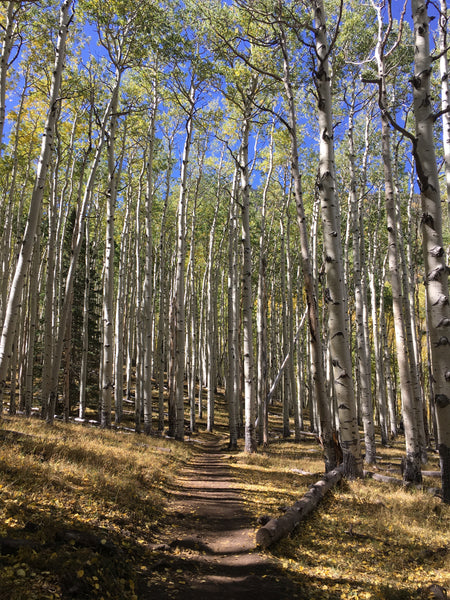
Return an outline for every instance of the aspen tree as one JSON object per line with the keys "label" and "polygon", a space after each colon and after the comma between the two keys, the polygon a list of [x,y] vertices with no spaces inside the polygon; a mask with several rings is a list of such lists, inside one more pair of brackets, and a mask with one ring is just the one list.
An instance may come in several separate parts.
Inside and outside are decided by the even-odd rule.
{"label": "aspen tree", "polygon": [[88,359],[89,337],[89,299],[91,282],[90,273],[91,264],[90,247],[89,214],[85,221],[85,231],[84,235],[85,247],[85,281],[83,305],[82,347],[80,375],[79,392],[79,410],[78,417],[84,420],[86,411],[86,389],[87,381]]}
{"label": "aspen tree", "polygon": [[330,409],[326,396],[325,385],[325,377],[316,285],[315,279],[313,275],[306,223],[306,218],[303,201],[303,196],[298,153],[298,140],[295,102],[291,79],[291,73],[286,35],[284,30],[280,23],[280,34],[279,39],[283,62],[283,76],[282,81],[285,91],[288,107],[288,120],[286,124],[291,144],[291,169],[300,238],[302,269],[306,295],[310,338],[311,358],[311,375],[320,423],[320,433],[324,449],[325,469],[329,471],[336,467],[336,455],[332,437]]}
{"label": "aspen tree", "polygon": [[[217,325],[217,279],[216,275],[214,249],[215,237],[221,198],[221,183],[223,159],[225,147],[223,147],[217,173],[216,204],[212,223],[209,236],[208,251],[208,256],[206,270],[207,293],[206,310],[206,344],[207,366],[207,387],[208,391],[207,400],[207,431],[212,431],[214,427],[214,395],[217,379],[217,360],[215,344]],[[203,166],[203,158],[199,163]]]}
{"label": "aspen tree", "polygon": [[261,201],[261,215],[259,239],[258,279],[257,300],[257,420],[257,441],[264,446],[268,444],[268,413],[267,406],[268,384],[267,327],[267,259],[266,255],[267,249],[266,217],[268,193],[273,171],[274,153],[274,123],[272,123],[270,134],[269,151],[269,163]]}
{"label": "aspen tree", "polygon": [[333,140],[334,135],[333,126],[331,90],[329,68],[329,56],[332,49],[327,38],[326,17],[322,0],[312,1],[315,25],[314,31],[315,43],[315,51],[317,62],[314,75],[318,101],[318,117],[320,133],[320,149],[318,187],[321,202],[325,259],[325,269],[327,282],[326,299],[328,306],[328,328],[330,349],[333,369],[334,385],[338,407],[341,445],[343,450],[345,475],[352,477],[362,477],[362,462],[353,385],[351,352],[346,315],[346,294],[343,270],[339,203],[335,189],[336,183]]}
{"label": "aspen tree", "polygon": [[49,424],[53,424],[56,403],[59,371],[61,363],[65,332],[72,307],[72,292],[77,265],[84,237],[85,224],[87,209],[92,197],[96,177],[106,137],[106,132],[108,125],[115,94],[119,90],[120,81],[116,81],[110,98],[105,110],[98,134],[97,144],[92,161],[90,165],[85,185],[83,190],[80,185],[78,192],[77,205],[77,215],[72,234],[72,250],[64,287],[64,298],[60,312],[59,322],[56,331],[50,369],[51,374],[48,389],[48,396],[43,397],[45,408],[46,419]]}
{"label": "aspen tree", "polygon": [[227,384],[227,398],[229,421],[229,449],[236,449],[238,436],[238,413],[240,390],[239,332],[239,291],[237,234],[237,198],[239,181],[237,164],[233,178],[229,212],[228,267],[228,312],[227,316],[228,328]]}
{"label": "aspen tree", "polygon": [[447,0],[440,0],[439,29],[439,45],[440,55],[439,62],[440,66],[441,88],[442,127],[446,185],[448,226],[450,227],[450,114],[449,110],[450,106],[450,84],[449,79],[450,75],[448,61],[448,17]]}
{"label": "aspen tree", "polygon": [[196,248],[195,237],[197,210],[197,204],[199,192],[200,176],[197,180],[196,189],[193,200],[190,237],[190,249],[187,273],[187,277],[188,287],[186,293],[188,300],[187,305],[189,310],[189,314],[187,320],[189,324],[187,332],[187,355],[188,377],[188,392],[190,431],[192,432],[196,431],[196,422],[195,387],[197,372],[197,327],[198,323],[197,306],[197,294],[196,289],[194,257]]}
{"label": "aspen tree", "polygon": [[133,186],[131,184],[132,173],[131,172],[131,166],[134,161],[132,156],[129,164],[128,175],[129,184],[125,201],[125,212],[120,239],[120,243],[119,264],[117,276],[117,287],[114,324],[115,329],[114,334],[114,342],[115,346],[114,355],[114,391],[115,425],[120,424],[123,414],[123,378],[124,356],[124,342],[125,312],[123,308],[125,304],[127,274],[126,272],[129,267],[130,229],[130,217]]}
{"label": "aspen tree", "polygon": [[362,261],[364,242],[364,233],[361,215],[361,202],[357,195],[354,138],[354,123],[356,94],[353,94],[350,106],[348,131],[350,187],[349,200],[352,225],[354,287],[356,331],[358,358],[360,391],[362,419],[364,428],[365,454],[365,463],[370,464],[376,463],[375,436],[371,387],[370,356],[370,348],[365,332],[365,322],[367,303],[367,296],[365,292],[365,266]]}
{"label": "aspen tree", "polygon": [[164,430],[164,374],[166,366],[167,344],[166,345],[167,331],[167,327],[169,303],[167,301],[168,292],[167,287],[167,278],[166,231],[167,213],[171,187],[171,177],[173,165],[172,155],[176,128],[167,136],[167,164],[165,180],[165,187],[163,197],[163,209],[160,226],[159,255],[159,305],[157,347],[158,381],[158,431]]}
{"label": "aspen tree", "polygon": [[[281,281],[281,304],[282,312],[281,316],[282,324],[281,330],[282,334],[282,347],[283,357],[288,355],[291,349],[289,344],[288,323],[289,316],[288,311],[286,276],[286,246],[284,225],[282,219],[280,220],[281,262],[281,267],[280,271]],[[290,413],[290,404],[292,392],[291,387],[291,382],[288,370],[284,368],[283,375],[282,415],[283,427],[283,437],[287,438],[291,436],[289,419]]]}
{"label": "aspen tree", "polygon": [[190,87],[186,98],[188,102],[186,125],[186,133],[183,151],[180,178],[180,187],[177,212],[177,242],[175,275],[172,299],[172,305],[173,313],[171,322],[172,326],[172,341],[174,345],[173,354],[175,373],[174,381],[175,405],[176,416],[175,423],[175,439],[184,440],[184,386],[185,364],[185,269],[186,247],[186,219],[188,172],[189,156],[191,148],[193,133],[193,124],[196,100],[195,96],[197,85],[193,74]]}
{"label": "aspen tree", "polygon": [[435,408],[438,432],[438,447],[440,458],[442,481],[443,502],[450,503],[450,338],[449,330],[450,320],[448,277],[449,269],[446,262],[442,233],[442,214],[439,181],[433,136],[433,127],[436,117],[433,113],[431,102],[430,79],[432,70],[429,43],[429,17],[426,4],[421,0],[411,0],[414,29],[415,57],[412,83],[413,93],[413,103],[416,131],[412,140],[415,163],[421,195],[423,248],[425,271],[425,283],[427,299],[434,397],[432,399]]}
{"label": "aspen tree", "polygon": [[245,93],[240,138],[241,143],[238,160],[240,175],[240,182],[243,258],[242,277],[242,298],[243,338],[243,363],[244,385],[245,417],[245,451],[251,453],[256,451],[256,433],[255,429],[256,413],[256,394],[254,364],[253,324],[252,264],[252,256],[250,238],[250,228],[249,211],[250,207],[249,180],[249,159],[248,148],[254,97],[257,87],[257,76],[253,76],[250,80],[248,89]]}
{"label": "aspen tree", "polygon": [[0,413],[2,409],[1,400],[6,383],[6,375],[11,355],[11,351],[20,302],[26,273],[33,248],[47,174],[50,154],[53,144],[54,129],[59,112],[58,107],[60,100],[60,90],[63,70],[68,29],[72,16],[71,10],[72,0],[65,0],[61,5],[60,10],[59,29],[50,95],[49,108],[42,138],[41,150],[29,210],[26,227],[23,237],[17,263],[8,298],[0,343]]}
{"label": "aspen tree", "polygon": [[153,172],[156,120],[158,100],[158,94],[156,81],[152,82],[152,94],[150,114],[150,123],[147,138],[146,177],[145,210],[144,230],[145,234],[145,252],[142,308],[143,314],[144,336],[144,367],[143,396],[144,418],[144,432],[148,435],[152,430],[152,373],[153,355],[152,351],[153,341],[152,329],[153,313],[153,292],[152,281],[153,259],[152,215],[153,199]]}

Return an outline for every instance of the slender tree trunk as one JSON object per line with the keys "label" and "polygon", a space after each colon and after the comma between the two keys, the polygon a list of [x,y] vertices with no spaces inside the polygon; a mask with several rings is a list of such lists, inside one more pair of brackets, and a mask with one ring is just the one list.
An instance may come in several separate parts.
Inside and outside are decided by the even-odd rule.
{"label": "slender tree trunk", "polygon": [[60,313],[59,324],[54,334],[55,339],[51,367],[51,375],[48,390],[47,415],[47,423],[52,424],[53,422],[56,402],[59,372],[62,356],[65,331],[72,307],[72,290],[81,247],[83,242],[87,207],[92,196],[96,176],[105,139],[105,135],[115,92],[118,88],[120,82],[116,82],[116,86],[111,99],[105,111],[100,131],[99,131],[97,147],[89,172],[81,202],[81,181],[77,199],[78,210],[72,236],[72,253],[65,283],[64,301]]}
{"label": "slender tree trunk", "polygon": [[168,161],[168,165],[166,176],[163,211],[160,228],[159,255],[159,300],[158,333],[157,351],[158,359],[158,431],[163,431],[164,427],[164,376],[167,362],[166,358],[167,352],[166,336],[168,317],[167,289],[166,246],[166,225],[167,211],[171,187],[171,174],[172,170],[171,165],[173,138],[169,138]]}
{"label": "slender tree trunk", "polygon": [[154,83],[152,105],[148,138],[148,154],[146,164],[145,220],[144,224],[145,236],[145,254],[142,311],[143,311],[143,323],[145,340],[144,347],[144,370],[143,393],[144,421],[144,433],[148,435],[152,432],[152,363],[153,359],[152,350],[153,292],[152,284],[153,278],[153,250],[152,227],[153,185],[153,163],[155,139],[156,117],[158,98],[157,94],[156,83]]}
{"label": "slender tree trunk", "polygon": [[257,413],[257,438],[258,444],[268,445],[268,418],[267,405],[268,383],[267,330],[267,294],[266,290],[267,282],[267,261],[266,220],[267,198],[273,170],[274,143],[273,139],[274,127],[272,126],[270,138],[269,151],[269,164],[262,197],[259,249],[258,285],[257,298]]}
{"label": "slender tree trunk", "polygon": [[297,212],[297,218],[300,234],[301,260],[307,303],[311,353],[311,376],[314,389],[314,395],[319,415],[322,441],[324,449],[325,468],[327,472],[336,467],[336,454],[332,434],[330,407],[326,397],[325,382],[325,374],[323,360],[323,352],[321,338],[322,334],[320,330],[316,286],[311,265],[311,254],[309,248],[308,238],[303,200],[298,152],[297,129],[297,116],[291,78],[285,35],[281,30],[281,47],[283,54],[283,82],[288,104],[289,131],[291,146],[291,169],[294,185],[294,190]]}
{"label": "slender tree trunk", "polygon": [[82,349],[80,375],[79,398],[79,418],[84,420],[86,413],[86,402],[87,383],[88,361],[89,339],[89,302],[91,285],[90,284],[90,272],[91,268],[90,253],[89,217],[85,222],[85,282],[83,306],[82,344]]}
{"label": "slender tree trunk", "polygon": [[372,395],[371,388],[370,349],[365,333],[365,321],[367,302],[365,279],[365,266],[362,260],[364,241],[364,232],[361,215],[361,203],[357,196],[354,139],[353,133],[355,96],[353,96],[349,114],[348,138],[349,142],[350,197],[350,205],[352,217],[353,245],[353,262],[356,332],[361,405],[362,418],[364,429],[365,453],[365,463],[376,464],[375,434]]}
{"label": "slender tree trunk", "polygon": [[[288,311],[286,285],[286,249],[284,225],[280,219],[280,237],[281,249],[280,256],[281,266],[280,270],[281,284],[281,297],[282,325],[281,329],[282,335],[282,350],[283,356],[287,356],[290,350],[289,346],[288,325]],[[291,383],[287,369],[283,370],[283,382],[282,411],[283,433],[283,437],[287,438],[291,436],[290,427],[290,418],[291,389],[290,385]]]}
{"label": "slender tree trunk", "polygon": [[241,144],[239,158],[241,206],[243,258],[242,285],[243,344],[243,361],[245,416],[245,452],[252,453],[256,451],[256,433],[255,429],[256,413],[256,393],[254,367],[253,321],[252,267],[252,259],[250,233],[250,197],[248,148],[251,122],[250,123],[252,108],[251,99],[257,80],[253,80],[253,89],[249,90],[248,95],[245,99],[243,119],[241,129]]}
{"label": "slender tree trunk", "polygon": [[236,220],[238,185],[239,185],[237,168],[234,174],[229,213],[228,271],[228,362],[227,397],[229,421],[229,449],[236,449],[238,436],[238,414],[240,382],[239,363],[239,298],[239,286],[237,260],[238,255],[237,246],[237,224]]}
{"label": "slender tree trunk", "polygon": [[123,379],[124,357],[124,336],[125,322],[126,288],[127,274],[126,272],[129,267],[129,250],[130,244],[129,227],[131,204],[131,193],[127,194],[124,219],[120,241],[120,247],[119,264],[117,278],[117,290],[115,310],[115,326],[114,341],[115,345],[114,360],[114,395],[115,417],[115,424],[119,425],[122,419],[123,413],[123,392],[124,384]]}
{"label": "slender tree trunk", "polygon": [[180,189],[177,213],[177,249],[173,304],[174,315],[173,324],[174,329],[172,335],[174,344],[175,390],[175,407],[176,411],[175,438],[180,441],[184,440],[184,385],[185,363],[185,269],[186,247],[186,216],[187,194],[187,172],[193,132],[193,118],[195,103],[195,87],[192,81],[189,93],[189,104],[188,117],[186,123],[186,135],[183,153],[180,180]]}
{"label": "slender tree trunk", "polygon": [[379,31],[377,44],[375,52],[380,82],[380,93],[379,100],[382,113],[382,155],[384,171],[385,196],[388,238],[388,262],[393,301],[394,324],[398,367],[402,405],[402,413],[405,431],[406,454],[403,474],[405,481],[421,482],[420,450],[417,423],[414,408],[414,397],[411,378],[410,364],[404,319],[400,256],[398,245],[398,226],[396,214],[393,173],[392,168],[389,118],[386,113],[387,99],[384,52],[386,39],[383,35],[383,27],[380,8],[378,12]]}

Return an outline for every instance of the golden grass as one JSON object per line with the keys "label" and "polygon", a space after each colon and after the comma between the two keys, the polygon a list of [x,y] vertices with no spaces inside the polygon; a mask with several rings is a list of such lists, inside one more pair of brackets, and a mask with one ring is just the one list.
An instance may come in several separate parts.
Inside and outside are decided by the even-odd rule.
{"label": "golden grass", "polygon": [[[328,495],[316,512],[302,523],[290,538],[283,540],[268,551],[298,584],[305,598],[337,600],[356,599],[401,599],[426,598],[426,588],[434,583],[450,590],[450,507],[426,491],[399,487],[366,479],[361,481],[343,482]],[[235,475],[241,481],[249,510],[255,518],[266,514],[273,517],[282,515],[282,507],[291,505],[305,493],[311,483],[319,478],[323,468],[321,456],[314,451],[314,441],[306,440],[297,445],[288,440],[278,442],[255,456],[237,455],[233,466]],[[390,448],[379,448],[378,472],[402,478],[391,469],[397,466],[403,452],[402,442],[398,441]],[[426,470],[438,470],[437,457],[432,453]],[[425,486],[440,486],[440,480],[425,478]],[[312,477],[293,472],[292,468],[315,473]]]}
{"label": "golden grass", "polygon": [[[7,418],[0,422],[0,537],[32,541],[33,547],[24,547],[17,553],[3,556],[0,565],[0,600],[36,600],[66,598],[86,599],[107,598],[130,600],[140,597],[140,583],[150,580],[153,567],[161,570],[161,554],[148,547],[149,543],[161,540],[172,525],[166,492],[190,457],[192,445],[120,431],[103,431],[85,426],[56,423],[52,429],[37,419]],[[301,597],[328,600],[365,599],[411,599],[428,597],[421,592],[434,583],[450,589],[450,508],[425,491],[405,489],[367,479],[363,481],[344,482],[331,492],[313,515],[303,522],[294,535],[267,551],[298,584]],[[321,446],[311,437],[298,442],[278,438],[254,455],[244,455],[242,439],[238,452],[229,452],[227,461],[244,494],[248,511],[256,519],[261,515],[277,516],[305,493],[309,486],[321,477],[324,469]],[[377,471],[395,477],[404,448],[401,438],[389,448],[378,447]],[[225,445],[227,421],[221,396],[217,406],[217,427]],[[91,545],[64,538],[66,531],[79,531],[94,534],[94,541]],[[437,456],[431,453],[427,470],[438,470]],[[424,486],[440,486],[439,480],[427,478]]]}
{"label": "golden grass", "polygon": [[[164,517],[166,487],[189,457],[190,447],[167,440],[151,438],[123,432],[107,431],[76,425],[56,423],[51,429],[39,419],[7,418],[0,422],[0,537],[31,542],[29,547],[24,546],[18,553],[5,555],[0,566],[0,599],[14,600],[69,597],[84,598],[137,598],[134,592],[137,563],[150,563],[152,557],[145,551]],[[83,532],[81,540],[67,538],[72,531]]]}

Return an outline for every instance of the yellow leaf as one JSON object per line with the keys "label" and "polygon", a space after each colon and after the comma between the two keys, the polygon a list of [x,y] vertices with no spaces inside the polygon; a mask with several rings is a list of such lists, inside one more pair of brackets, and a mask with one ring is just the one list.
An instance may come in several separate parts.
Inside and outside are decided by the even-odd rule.
{"label": "yellow leaf", "polygon": [[82,578],[84,574],[84,570],[82,569],[81,569],[77,571],[77,576],[78,578]]}

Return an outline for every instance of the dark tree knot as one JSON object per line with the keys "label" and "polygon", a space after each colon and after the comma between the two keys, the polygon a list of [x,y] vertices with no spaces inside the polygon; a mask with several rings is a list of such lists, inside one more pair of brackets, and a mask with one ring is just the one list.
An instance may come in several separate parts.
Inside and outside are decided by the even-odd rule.
{"label": "dark tree knot", "polygon": [[449,398],[444,394],[438,394],[434,396],[434,401],[437,407],[442,409],[446,407],[450,404],[450,398]]}

